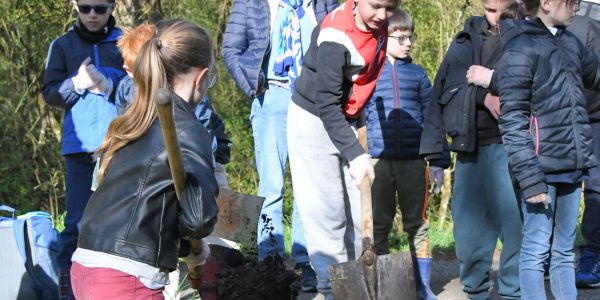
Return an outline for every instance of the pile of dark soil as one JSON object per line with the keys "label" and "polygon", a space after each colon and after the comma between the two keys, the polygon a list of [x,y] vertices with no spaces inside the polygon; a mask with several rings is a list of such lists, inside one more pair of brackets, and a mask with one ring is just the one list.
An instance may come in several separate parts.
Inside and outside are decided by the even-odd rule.
{"label": "pile of dark soil", "polygon": [[[219,299],[229,299],[234,300],[238,299],[251,300],[288,300],[293,299],[298,294],[299,284],[297,280],[298,276],[294,271],[286,268],[284,261],[281,257],[272,257],[260,262],[254,257],[244,256],[238,251],[230,250],[226,254],[219,258],[222,264],[221,269],[217,274],[218,280],[218,289]],[[211,246],[211,255],[219,255],[215,252],[221,252],[222,250],[214,251]]]}

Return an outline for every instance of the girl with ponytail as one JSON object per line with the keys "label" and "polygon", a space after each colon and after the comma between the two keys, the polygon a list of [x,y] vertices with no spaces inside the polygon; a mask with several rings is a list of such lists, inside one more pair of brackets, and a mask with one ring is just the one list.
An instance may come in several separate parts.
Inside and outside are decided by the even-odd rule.
{"label": "girl with ponytail", "polygon": [[[73,290],[78,299],[130,299],[132,291],[135,297],[150,297],[162,300],[162,291],[168,282],[168,273],[176,268],[178,256],[185,256],[196,264],[202,264],[208,251],[196,256],[190,254],[188,240],[202,238],[210,234],[216,221],[217,207],[215,200],[218,188],[213,171],[212,152],[208,131],[195,119],[194,110],[214,82],[214,60],[212,43],[206,30],[189,21],[171,20],[157,23],[155,36],[142,47],[133,68],[136,91],[132,105],[126,112],[111,123],[105,138],[98,151],[100,158],[99,185],[86,207],[81,223],[78,247],[73,256],[72,279]],[[153,96],[160,87],[171,90],[174,110],[174,119],[181,148],[187,183],[181,198],[177,201]]]}

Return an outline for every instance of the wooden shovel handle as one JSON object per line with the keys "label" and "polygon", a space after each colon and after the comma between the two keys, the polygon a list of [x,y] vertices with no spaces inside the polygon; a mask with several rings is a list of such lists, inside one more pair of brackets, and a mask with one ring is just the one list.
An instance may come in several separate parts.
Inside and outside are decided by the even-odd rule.
{"label": "wooden shovel handle", "polygon": [[373,216],[372,207],[371,186],[371,182],[370,178],[366,176],[362,181],[359,187],[361,195],[362,225],[362,249],[364,253],[368,252],[373,251]]}
{"label": "wooden shovel handle", "polygon": [[[166,148],[170,170],[173,178],[176,193],[178,201],[181,197],[185,186],[185,174],[183,166],[183,161],[180,146],[176,132],[176,129],[173,117],[173,113],[172,96],[171,92],[166,89],[162,88],[155,93],[154,99],[157,106],[157,113],[161,127]],[[195,254],[201,253],[202,249],[202,245],[200,240],[190,240],[192,252]],[[193,279],[197,279],[201,274],[201,265],[195,269],[191,270],[189,276]]]}

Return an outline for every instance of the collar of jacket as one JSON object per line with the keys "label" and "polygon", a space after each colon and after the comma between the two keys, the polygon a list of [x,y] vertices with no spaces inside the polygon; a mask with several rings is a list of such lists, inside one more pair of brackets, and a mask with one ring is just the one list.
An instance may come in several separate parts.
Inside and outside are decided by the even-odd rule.
{"label": "collar of jacket", "polygon": [[184,112],[189,113],[195,117],[194,111],[195,109],[186,101],[178,95],[174,93],[172,93],[172,100],[174,107],[178,108],[184,111]]}

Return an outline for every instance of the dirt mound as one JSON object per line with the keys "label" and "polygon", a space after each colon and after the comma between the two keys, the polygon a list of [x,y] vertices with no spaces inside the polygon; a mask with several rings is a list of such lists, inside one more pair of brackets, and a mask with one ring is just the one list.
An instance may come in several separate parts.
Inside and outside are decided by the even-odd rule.
{"label": "dirt mound", "polygon": [[293,299],[298,293],[299,286],[297,273],[292,270],[287,269],[281,257],[272,257],[260,262],[254,257],[242,255],[239,251],[218,246],[214,250],[211,244],[211,256],[213,256],[219,261],[220,269],[217,273],[218,281],[217,287],[218,291],[219,299],[270,300],[284,300]]}

